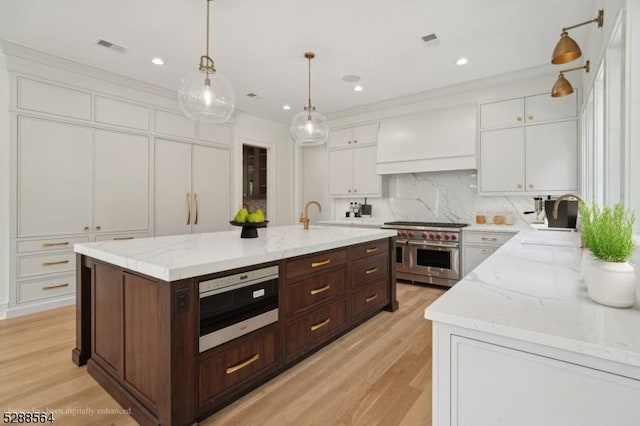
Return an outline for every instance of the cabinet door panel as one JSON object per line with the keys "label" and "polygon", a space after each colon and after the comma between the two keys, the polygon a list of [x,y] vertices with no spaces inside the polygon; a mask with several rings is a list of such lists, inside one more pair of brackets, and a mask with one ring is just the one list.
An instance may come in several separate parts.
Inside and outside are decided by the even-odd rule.
{"label": "cabinet door panel", "polygon": [[353,128],[353,143],[357,146],[365,144],[373,144],[377,143],[380,124],[378,122],[370,124],[359,126]]}
{"label": "cabinet door panel", "polygon": [[148,230],[149,144],[149,137],[112,131],[96,130],[95,135],[94,168],[94,223],[96,227],[100,227],[102,231],[109,232],[131,230]]}
{"label": "cabinet door panel", "polygon": [[18,235],[22,237],[83,233],[85,227],[91,226],[91,206],[92,202],[91,171],[92,132],[90,128],[43,120],[21,117],[19,121],[18,138],[18,170],[19,190]]}
{"label": "cabinet door panel", "polygon": [[381,191],[381,177],[376,174],[376,160],[377,146],[370,146],[365,148],[353,149],[353,189],[357,195],[379,195]]}
{"label": "cabinet door panel", "polygon": [[481,190],[487,192],[507,192],[524,191],[524,127],[481,132],[481,157],[480,171],[481,175]]}
{"label": "cabinet door panel", "polygon": [[463,259],[465,264],[464,267],[464,275],[468,274],[485,260],[492,254],[495,249],[494,247],[486,246],[465,246]]}
{"label": "cabinet door panel", "polygon": [[480,106],[480,118],[481,128],[483,129],[514,126],[524,123],[524,102],[523,98],[515,99],[484,104]]}
{"label": "cabinet door panel", "polygon": [[345,128],[347,129],[332,130],[329,134],[328,143],[328,147],[331,148],[348,147],[352,145],[353,138],[352,137],[353,133],[352,128]]}
{"label": "cabinet door panel", "polygon": [[[192,157],[192,169],[193,182],[192,186],[193,198],[193,214],[197,215],[197,223],[194,215],[193,219],[193,232],[208,232],[228,230],[230,226],[228,222],[232,217],[230,210],[230,154],[228,150],[194,145]],[[196,193],[198,202],[196,207]]]}
{"label": "cabinet door panel", "polygon": [[570,118],[577,116],[577,91],[568,96],[557,98],[553,98],[547,93],[525,98],[526,120],[527,123],[532,123]]}
{"label": "cabinet door panel", "polygon": [[573,121],[563,122],[526,127],[526,153],[527,191],[577,191],[577,122]]}
{"label": "cabinet door panel", "polygon": [[189,144],[160,139],[156,139],[155,150],[155,203],[154,216],[155,228],[154,232],[156,236],[182,234],[191,233],[191,219],[189,215],[190,204],[188,204],[187,193],[191,198],[191,145]]}
{"label": "cabinet door panel", "polygon": [[329,195],[350,195],[353,188],[353,169],[352,150],[329,151]]}

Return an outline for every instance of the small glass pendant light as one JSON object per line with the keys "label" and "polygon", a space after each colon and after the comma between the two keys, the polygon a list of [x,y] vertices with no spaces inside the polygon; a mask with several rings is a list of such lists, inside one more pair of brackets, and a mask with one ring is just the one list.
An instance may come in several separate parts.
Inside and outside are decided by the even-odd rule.
{"label": "small glass pendant light", "polygon": [[216,72],[213,59],[209,56],[209,32],[210,0],[206,0],[207,4],[206,45],[206,55],[200,57],[199,70],[190,73],[182,79],[178,94],[178,100],[181,109],[186,116],[195,120],[203,120],[218,123],[222,123],[229,120],[235,108],[235,94],[232,86],[225,77]]}
{"label": "small glass pendant light", "polygon": [[326,142],[329,132],[326,117],[322,114],[318,112],[311,102],[311,61],[316,55],[312,52],[306,52],[304,56],[308,60],[309,66],[308,97],[308,105],[304,107],[304,111],[297,114],[293,117],[290,129],[293,138],[297,145],[303,147],[320,145]]}

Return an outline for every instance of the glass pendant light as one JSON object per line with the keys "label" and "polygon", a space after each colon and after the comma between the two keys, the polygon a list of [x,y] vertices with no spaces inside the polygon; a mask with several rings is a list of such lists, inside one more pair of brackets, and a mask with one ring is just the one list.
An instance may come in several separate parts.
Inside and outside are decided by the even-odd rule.
{"label": "glass pendant light", "polygon": [[304,107],[304,111],[297,114],[293,117],[290,129],[293,138],[297,145],[302,147],[320,145],[326,142],[329,131],[326,121],[326,117],[322,114],[316,111],[316,108],[312,106],[311,99],[311,61],[316,55],[312,52],[306,52],[304,56],[308,61],[308,105]]}
{"label": "glass pendant light", "polygon": [[206,0],[207,4],[206,45],[206,55],[201,56],[198,70],[190,73],[182,79],[178,94],[179,105],[184,114],[188,117],[195,120],[203,120],[218,123],[226,122],[231,116],[235,108],[235,94],[233,88],[226,78],[216,72],[213,59],[209,55],[209,30],[210,0]]}

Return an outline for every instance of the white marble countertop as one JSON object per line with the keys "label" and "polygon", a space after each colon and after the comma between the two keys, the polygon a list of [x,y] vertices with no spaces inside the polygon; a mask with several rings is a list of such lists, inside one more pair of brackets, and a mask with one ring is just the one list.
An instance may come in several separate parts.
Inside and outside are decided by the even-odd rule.
{"label": "white marble countertop", "polygon": [[243,267],[365,242],[395,236],[397,231],[354,227],[312,226],[306,232],[301,225],[293,226],[258,228],[259,238],[240,239],[240,228],[232,231],[147,238],[119,241],[109,241],[73,245],[75,252],[166,281],[171,281]]}
{"label": "white marble countertop", "polygon": [[597,304],[589,299],[585,284],[579,280],[581,253],[579,247],[580,233],[526,230],[521,231],[425,310],[425,318],[444,323],[580,353],[600,358],[640,367],[640,287],[637,292],[638,301],[634,307],[629,309],[616,309]]}
{"label": "white marble countertop", "polygon": [[349,218],[351,219],[344,218],[346,219],[331,220],[319,221],[318,224],[322,225],[345,226],[365,227],[372,228],[379,228],[384,224],[378,220],[371,218]]}

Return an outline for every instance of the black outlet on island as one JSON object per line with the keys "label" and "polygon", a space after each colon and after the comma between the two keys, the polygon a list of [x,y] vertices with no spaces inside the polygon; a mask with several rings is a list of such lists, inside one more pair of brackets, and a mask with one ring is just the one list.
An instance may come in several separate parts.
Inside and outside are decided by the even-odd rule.
{"label": "black outlet on island", "polygon": [[189,289],[183,288],[184,289],[179,289],[175,291],[175,311],[179,313],[182,312],[186,312],[188,309],[188,303]]}

